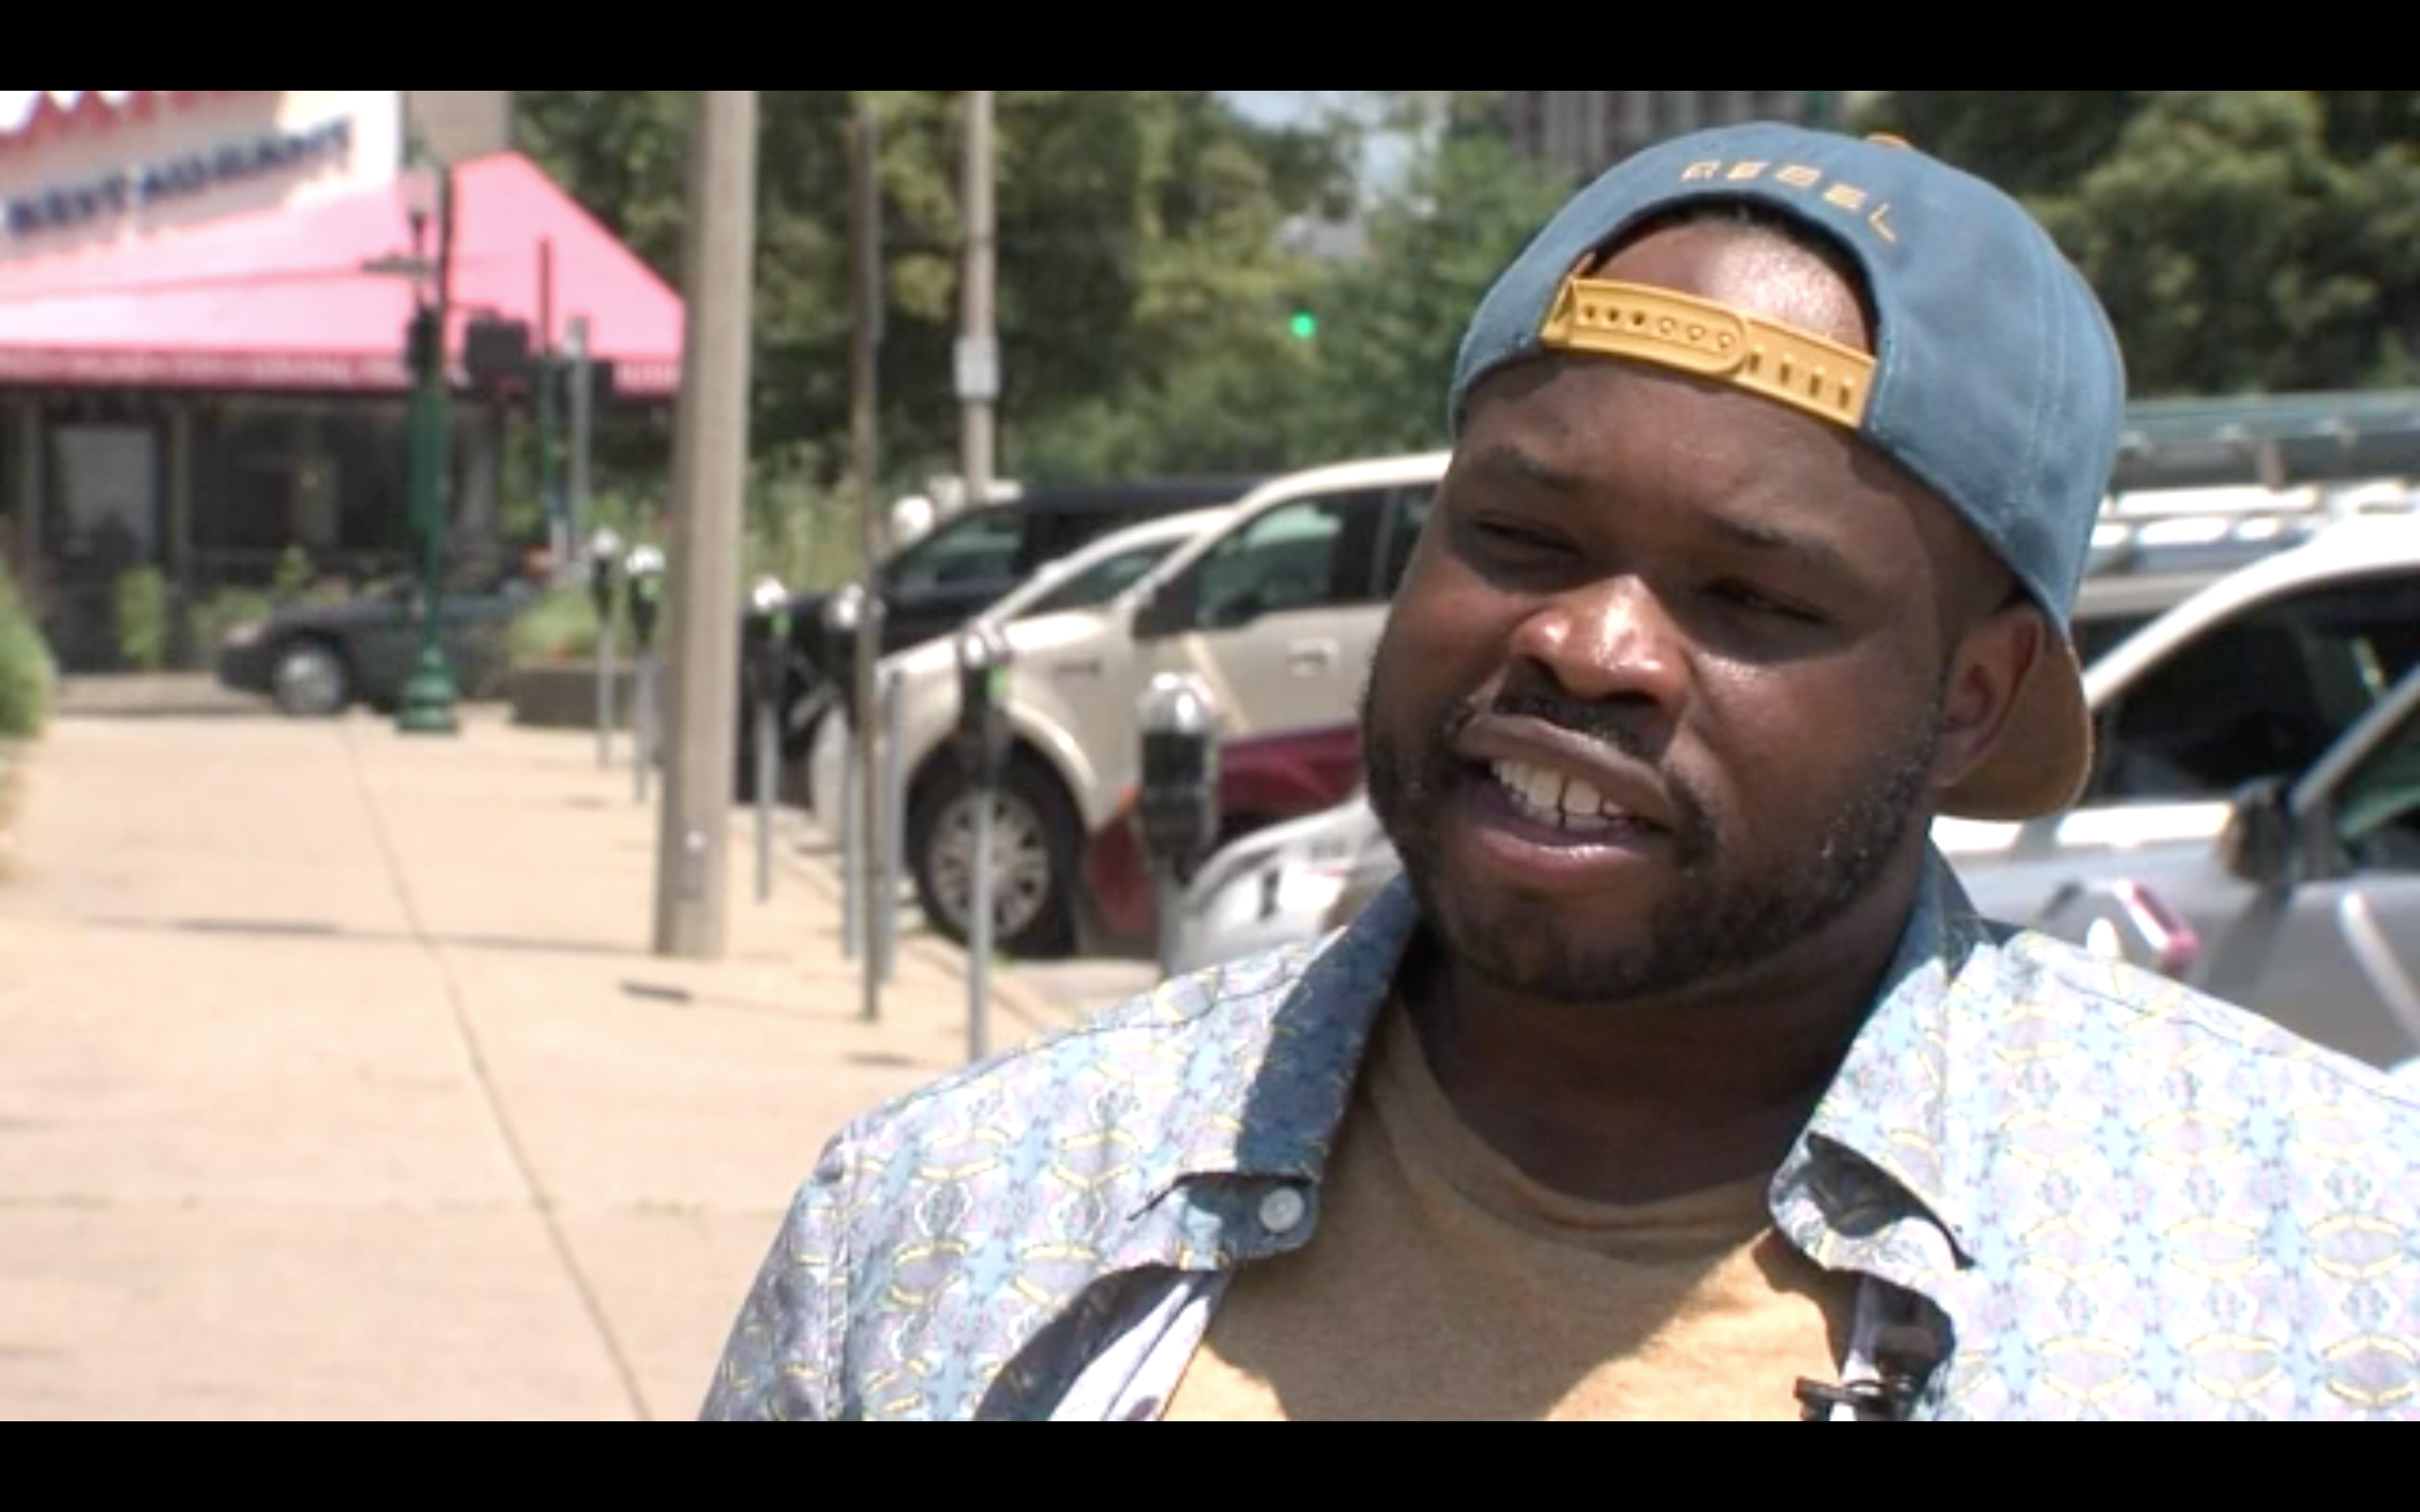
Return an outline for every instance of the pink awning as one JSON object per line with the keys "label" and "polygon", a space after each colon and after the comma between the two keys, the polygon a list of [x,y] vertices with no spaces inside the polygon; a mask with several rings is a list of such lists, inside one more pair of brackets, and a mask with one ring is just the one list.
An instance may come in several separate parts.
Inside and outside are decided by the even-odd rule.
{"label": "pink awning", "polygon": [[[274,213],[236,217],[141,242],[0,266],[0,385],[397,392],[407,387],[402,346],[415,297],[411,279],[366,272],[364,265],[411,252],[405,190],[399,185]],[[683,323],[681,297],[525,157],[508,151],[456,165],[452,350],[458,366],[464,326],[481,313],[526,321],[538,333],[543,246],[552,243],[554,335],[559,349],[572,318],[588,319],[592,355],[614,363],[617,395],[662,400],[678,392]]]}

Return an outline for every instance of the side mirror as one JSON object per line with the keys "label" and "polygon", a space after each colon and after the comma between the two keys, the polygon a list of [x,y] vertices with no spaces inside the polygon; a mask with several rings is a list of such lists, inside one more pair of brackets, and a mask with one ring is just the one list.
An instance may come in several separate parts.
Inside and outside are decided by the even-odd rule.
{"label": "side mirror", "polygon": [[2255,782],[2238,790],[2232,800],[2232,813],[2219,843],[2221,860],[2230,874],[2263,888],[2279,888],[2292,884],[2299,870],[2299,832],[2291,805],[2291,786],[2286,779],[2273,778]]}
{"label": "side mirror", "polygon": [[1199,578],[1188,573],[1157,584],[1146,592],[1138,604],[1132,632],[1136,641],[1163,640],[1185,633],[1196,626]]}

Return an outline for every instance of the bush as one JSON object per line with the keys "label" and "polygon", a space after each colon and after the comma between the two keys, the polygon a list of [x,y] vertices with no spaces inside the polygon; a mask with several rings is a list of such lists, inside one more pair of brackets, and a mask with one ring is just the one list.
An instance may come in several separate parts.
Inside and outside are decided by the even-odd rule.
{"label": "bush", "polygon": [[254,590],[229,589],[220,591],[194,606],[190,615],[190,627],[196,658],[206,667],[214,662],[227,635],[241,625],[268,619],[277,607],[270,594]]}
{"label": "bush", "polygon": [[598,642],[597,617],[587,588],[564,588],[549,593],[514,619],[508,637],[510,659],[516,663],[557,663],[595,658]]}
{"label": "bush", "polygon": [[120,576],[114,587],[114,613],[119,658],[122,665],[140,672],[159,672],[167,665],[171,652],[172,603],[169,583],[164,574],[155,567],[134,569]]}
{"label": "bush", "polygon": [[56,671],[49,649],[17,595],[6,570],[0,567],[0,738],[30,738],[40,733],[47,720]]}

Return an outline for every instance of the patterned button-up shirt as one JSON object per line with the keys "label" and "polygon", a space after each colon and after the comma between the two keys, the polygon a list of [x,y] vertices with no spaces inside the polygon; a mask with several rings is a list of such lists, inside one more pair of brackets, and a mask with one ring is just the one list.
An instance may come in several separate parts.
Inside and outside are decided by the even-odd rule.
{"label": "patterned button-up shirt", "polygon": [[[1842,1382],[1900,1384],[1901,1415],[1927,1418],[2420,1418],[2420,1090],[2156,977],[1979,919],[1937,854],[1881,998],[1770,1191],[1777,1228],[1819,1264],[1861,1277],[1863,1303]],[[802,1188],[735,1326],[702,1411],[706,1419],[1150,1419],[1165,1406],[1236,1269],[1316,1241],[1322,1178],[1373,1029],[1420,916],[1400,883],[1340,937],[1170,983],[1088,1023],[896,1102],[839,1132]]]}

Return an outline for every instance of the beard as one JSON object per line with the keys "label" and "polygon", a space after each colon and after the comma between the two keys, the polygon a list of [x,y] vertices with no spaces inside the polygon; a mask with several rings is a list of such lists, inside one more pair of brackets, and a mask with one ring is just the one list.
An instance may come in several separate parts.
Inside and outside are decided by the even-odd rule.
{"label": "beard", "polygon": [[1375,717],[1383,705],[1374,673],[1362,696],[1369,800],[1399,855],[1422,914],[1461,965],[1498,988],[1559,1005],[1622,1003],[1665,995],[1743,972],[1822,933],[1869,897],[1893,866],[1921,815],[1942,738],[1946,678],[1910,727],[1867,763],[1853,784],[1827,807],[1829,818],[1797,842],[1769,847],[1776,861],[1741,856],[1736,836],[1701,795],[1639,738],[1628,716],[1603,706],[1540,695],[1504,695],[1489,707],[1497,715],[1533,717],[1606,745],[1655,771],[1678,818],[1670,838],[1678,884],[1638,929],[1570,923],[1516,893],[1481,891],[1449,877],[1442,837],[1446,816],[1461,784],[1479,780],[1454,752],[1461,731],[1482,710],[1472,699],[1441,719],[1409,718],[1391,728]]}

